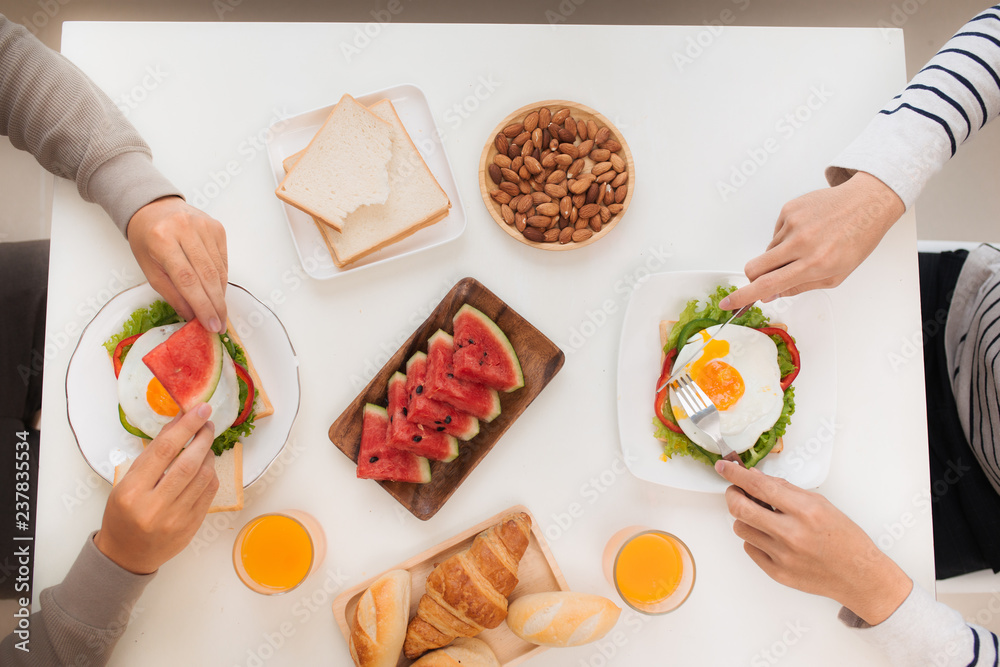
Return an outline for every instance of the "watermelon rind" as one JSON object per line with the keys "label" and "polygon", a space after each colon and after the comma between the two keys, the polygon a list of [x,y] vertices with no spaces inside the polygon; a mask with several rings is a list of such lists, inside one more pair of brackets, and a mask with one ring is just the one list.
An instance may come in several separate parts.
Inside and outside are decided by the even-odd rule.
{"label": "watermelon rind", "polygon": [[[514,391],[524,386],[524,377],[517,353],[504,332],[493,320],[476,308],[468,304],[464,304],[453,317],[455,347],[454,364],[456,377],[476,382],[507,393]],[[488,353],[494,354],[487,365],[483,365]],[[478,326],[483,330],[474,333],[467,331]]]}
{"label": "watermelon rind", "polygon": [[439,329],[428,341],[428,357],[427,376],[424,386],[430,398],[442,401],[474,416],[483,421],[490,422],[501,414],[501,405],[497,391],[475,382],[455,378],[451,369],[453,353],[453,336]]}
{"label": "watermelon rind", "polygon": [[[207,331],[196,319],[188,322],[141,359],[185,413],[200,403],[207,402],[215,392],[222,375],[225,350],[219,334]],[[197,359],[200,363],[192,366],[192,359]],[[199,349],[202,345],[208,349]]]}
{"label": "watermelon rind", "polygon": [[427,483],[431,481],[431,472],[428,460],[413,453],[388,446],[386,441],[389,421],[386,409],[373,404],[366,404],[363,411],[362,435],[359,449],[356,476],[362,479],[416,483]]}
{"label": "watermelon rind", "polygon": [[480,432],[479,419],[446,403],[432,399],[422,394],[418,395],[414,392],[418,381],[421,385],[426,377],[427,358],[425,353],[418,351],[411,356],[406,365],[408,404],[408,419],[414,422],[435,430],[439,429],[463,441],[469,441]]}
{"label": "watermelon rind", "polygon": [[459,456],[458,439],[446,433],[426,428],[407,419],[407,409],[408,405],[406,388],[407,376],[397,371],[390,379],[388,386],[388,413],[390,422],[387,432],[387,446],[409,451],[432,460],[450,462]]}

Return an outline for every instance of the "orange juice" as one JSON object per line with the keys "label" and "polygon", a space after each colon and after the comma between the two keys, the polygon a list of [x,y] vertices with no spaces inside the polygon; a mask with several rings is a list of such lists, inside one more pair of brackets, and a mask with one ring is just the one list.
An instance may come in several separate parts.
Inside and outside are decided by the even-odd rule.
{"label": "orange juice", "polygon": [[646,533],[638,536],[626,543],[619,553],[615,564],[614,577],[622,596],[636,603],[643,604],[656,604],[665,599],[675,591],[681,579],[683,564],[680,550],[669,538],[657,533]]}
{"label": "orange juice", "polygon": [[305,512],[289,510],[284,512],[264,515],[255,518],[245,525],[238,535],[233,548],[233,563],[238,576],[250,589],[263,594],[280,594],[296,588],[317,567],[325,554],[325,536],[317,521]]}

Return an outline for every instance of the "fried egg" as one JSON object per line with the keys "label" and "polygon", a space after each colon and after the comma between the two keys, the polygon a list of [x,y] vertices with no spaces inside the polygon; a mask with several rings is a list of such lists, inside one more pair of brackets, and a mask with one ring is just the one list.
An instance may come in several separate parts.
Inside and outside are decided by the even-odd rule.
{"label": "fried egg", "polygon": [[[701,350],[697,350],[699,343],[707,339],[723,325],[717,325],[703,330],[691,338],[679,354],[674,369],[684,368],[718,408],[721,434],[732,449],[740,454],[753,446],[761,435],[772,427],[780,416],[783,404],[783,392],[780,386],[780,371],[777,359],[777,347],[770,337],[754,329],[736,325],[727,326]],[[714,442],[695,426],[683,411],[675,399],[671,404],[679,425],[686,435],[705,450],[720,453]]]}
{"label": "fried egg", "polygon": [[[125,357],[118,379],[118,394],[119,402],[130,424],[151,437],[156,437],[164,426],[178,414],[180,408],[142,360],[145,355],[185,324],[177,323],[149,330],[137,339]],[[218,384],[208,403],[212,408],[211,420],[214,424],[216,436],[230,427],[239,415],[239,386],[233,362],[228,353],[224,353],[222,373]]]}

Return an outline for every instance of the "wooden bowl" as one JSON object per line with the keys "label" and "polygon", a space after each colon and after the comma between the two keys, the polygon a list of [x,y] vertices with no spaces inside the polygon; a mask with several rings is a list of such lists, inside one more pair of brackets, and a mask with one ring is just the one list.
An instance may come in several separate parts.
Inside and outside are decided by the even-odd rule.
{"label": "wooden bowl", "polygon": [[[631,151],[621,132],[605,117],[590,107],[568,100],[546,100],[521,107],[502,120],[492,132],[483,150],[479,167],[479,181],[482,197],[487,209],[499,227],[516,240],[529,246],[550,251],[560,251],[578,249],[594,243],[608,234],[618,223],[626,212],[634,193],[635,178],[634,161]],[[559,109],[567,108],[571,110],[571,117],[578,121],[593,121],[600,127],[607,127],[610,131],[610,137],[620,143],[622,148],[618,153],[625,161],[628,174],[626,194],[621,211],[613,215],[608,222],[602,225],[601,230],[585,241],[562,244],[558,242],[536,242],[528,239],[512,225],[507,224],[501,213],[502,205],[493,199],[490,193],[498,188],[487,171],[498,151],[495,142],[495,137],[511,124],[522,122],[530,112],[548,107],[554,116]],[[584,172],[589,172],[595,164],[588,156],[585,160]],[[577,135],[574,142],[578,146],[582,142]]]}

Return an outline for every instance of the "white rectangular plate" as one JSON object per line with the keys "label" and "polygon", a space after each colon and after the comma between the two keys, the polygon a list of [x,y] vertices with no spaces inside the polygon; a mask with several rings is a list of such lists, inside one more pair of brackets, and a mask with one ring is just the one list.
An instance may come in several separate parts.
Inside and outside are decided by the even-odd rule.
{"label": "white rectangular plate", "polygon": [[[391,101],[413,142],[435,177],[451,201],[451,208],[445,218],[344,268],[338,268],[333,262],[323,238],[309,215],[286,203],[281,203],[298,254],[306,273],[315,278],[327,279],[385,262],[446,243],[459,237],[466,227],[466,215],[454,176],[425,94],[417,86],[405,84],[355,97],[358,102],[367,106],[384,99]],[[306,147],[329,115],[334,104],[279,121],[270,127],[266,146],[276,188],[284,178],[283,160]]]}
{"label": "white rectangular plate", "polygon": [[[729,272],[689,271],[654,274],[640,284],[632,295],[625,314],[619,355],[617,400],[620,439],[625,462],[635,476],[646,481],[687,490],[722,493],[728,485],[712,468],[689,457],[678,456],[664,461],[662,443],[654,438],[654,394],[661,367],[660,359],[659,326],[660,320],[675,320],[690,299],[704,302],[717,285],[744,285],[748,282],[742,274]],[[828,295],[814,291],[760,306],[773,323],[785,323],[801,354],[801,371],[794,381],[796,409],[783,439],[783,452],[769,454],[758,466],[762,472],[783,478],[803,488],[814,488],[823,482],[828,474],[834,441],[836,405],[836,368],[832,310]]]}

